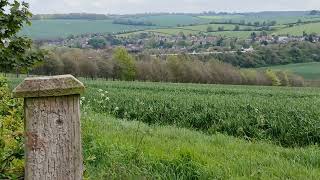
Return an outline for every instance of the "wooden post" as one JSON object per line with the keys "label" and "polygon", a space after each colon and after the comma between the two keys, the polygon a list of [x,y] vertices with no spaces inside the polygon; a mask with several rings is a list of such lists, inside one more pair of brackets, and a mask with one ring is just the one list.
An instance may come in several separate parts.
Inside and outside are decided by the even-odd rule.
{"label": "wooden post", "polygon": [[81,180],[83,175],[83,170],[80,119],[80,95],[84,90],[83,84],[71,75],[64,75],[60,76],[27,78],[18,86],[13,91],[14,97],[20,98],[24,98],[25,122],[25,157],[26,161],[25,170],[25,180]]}

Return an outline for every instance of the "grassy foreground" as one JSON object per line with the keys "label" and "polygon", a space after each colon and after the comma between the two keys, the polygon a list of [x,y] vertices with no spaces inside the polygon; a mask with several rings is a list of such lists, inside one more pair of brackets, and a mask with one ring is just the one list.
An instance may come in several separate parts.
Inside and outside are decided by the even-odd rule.
{"label": "grassy foreground", "polygon": [[99,113],[109,113],[114,115],[118,118],[122,118],[141,121],[148,124],[170,125],[202,131],[210,134],[221,133],[246,139],[271,141],[276,144],[288,147],[306,146],[320,143],[320,112],[319,108],[320,104],[319,88],[311,88],[277,87],[251,86],[239,86],[221,85],[187,84],[159,83],[125,82],[116,82],[100,80],[84,80],[85,85],[88,87],[85,95],[87,104],[95,111]]}
{"label": "grassy foreground", "polygon": [[222,135],[216,135],[210,136],[194,131],[173,127],[148,126],[140,122],[120,120],[105,115],[88,112],[84,114],[82,123],[86,172],[86,176],[90,179],[231,179],[317,179],[320,175],[320,150],[315,147],[288,149],[263,143],[249,142]]}

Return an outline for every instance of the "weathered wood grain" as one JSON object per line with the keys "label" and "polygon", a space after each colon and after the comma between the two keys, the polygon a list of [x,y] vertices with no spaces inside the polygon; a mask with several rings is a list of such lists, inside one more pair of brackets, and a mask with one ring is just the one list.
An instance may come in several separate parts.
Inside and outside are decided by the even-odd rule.
{"label": "weathered wood grain", "polygon": [[[83,164],[81,138],[80,111],[80,93],[84,88],[81,82],[69,76],[60,76],[40,78],[40,80],[36,78],[26,80],[17,87],[15,92],[17,97],[25,96],[25,156],[26,160],[25,171],[25,180],[81,180],[83,175]],[[50,86],[45,89],[38,85],[47,82]],[[60,86],[58,82],[71,82]],[[36,86],[40,87],[39,93],[36,90]],[[32,84],[36,84],[34,87]]]}

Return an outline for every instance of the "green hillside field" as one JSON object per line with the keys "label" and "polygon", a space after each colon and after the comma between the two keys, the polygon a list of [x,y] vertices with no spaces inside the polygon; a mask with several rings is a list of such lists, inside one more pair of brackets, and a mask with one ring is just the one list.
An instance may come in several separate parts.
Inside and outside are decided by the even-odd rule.
{"label": "green hillside field", "polygon": [[[224,30],[233,30],[236,25],[228,24],[208,24],[213,21],[222,22],[231,20],[233,22],[240,22],[241,20],[245,20],[245,22],[252,22],[259,21],[259,22],[275,20],[278,24],[273,27],[274,31],[268,33],[273,34],[284,35],[288,34],[295,35],[302,35],[303,31],[310,33],[316,33],[320,34],[320,23],[313,23],[301,25],[297,25],[293,27],[286,27],[286,25],[280,25],[286,23],[292,23],[296,22],[300,19],[303,21],[313,21],[320,20],[320,17],[316,16],[269,16],[262,16],[254,15],[230,15],[208,16],[176,15],[151,15],[132,17],[127,18],[136,21],[152,22],[156,26],[140,26],[128,25],[112,24],[113,20],[61,20],[57,19],[53,20],[32,20],[32,26],[27,26],[19,33],[31,37],[34,39],[45,39],[64,38],[72,34],[75,35],[79,35],[87,33],[115,33],[131,31],[141,31],[151,29],[157,29],[153,32],[158,32],[163,34],[172,35],[178,34],[179,32],[183,32],[186,34],[195,34],[201,32],[206,32],[208,25],[212,27],[214,31],[217,31],[219,26],[224,26]],[[245,38],[249,37],[252,32],[250,31],[242,31],[240,32],[213,32],[213,34],[223,35],[233,37]],[[249,27],[247,26],[240,26],[240,30]],[[187,26],[191,24],[198,24],[200,25]]]}
{"label": "green hillside field", "polygon": [[111,20],[33,20],[31,26],[27,26],[19,33],[21,34],[29,36],[34,39],[46,39],[61,38],[65,38],[70,35],[79,35],[87,33],[114,33],[126,31],[141,30],[153,28],[158,28],[155,26],[137,26],[127,25],[113,24]]}
{"label": "green hillside field", "polygon": [[320,80],[320,63],[318,62],[313,62],[309,63],[305,63],[293,64],[276,66],[266,67],[260,69],[267,69],[267,68],[275,70],[287,70],[289,71],[297,74],[300,75],[306,79],[313,80]]}
{"label": "green hillside field", "polygon": [[[128,36],[145,32],[151,32],[162,35],[166,35],[170,36],[171,35],[177,35],[182,32],[186,35],[193,34],[197,34],[201,32],[204,33],[212,35],[220,36],[233,37],[241,38],[246,39],[244,38],[249,38],[251,33],[254,32],[259,33],[259,31],[232,31],[235,27],[235,25],[229,24],[203,24],[205,25],[187,26],[182,27],[166,28],[162,28],[149,30],[145,30],[136,32],[127,33],[119,35],[120,36],[124,37]],[[218,32],[207,32],[207,27],[211,26],[213,30]],[[219,26],[220,27],[223,26],[226,31],[217,31]],[[243,29],[249,27],[247,26],[240,26],[240,29]]]}
{"label": "green hillside field", "polygon": [[284,28],[277,31],[273,34],[282,35],[286,35],[288,34],[298,36],[302,36],[303,34],[303,32],[305,32],[309,34],[312,33],[320,34],[320,22],[318,23],[313,23],[301,25],[297,25],[293,27]]}
{"label": "green hillside field", "polygon": [[242,21],[254,23],[255,22],[259,22],[261,23],[265,21],[266,22],[275,21],[279,24],[296,23],[299,19],[303,21],[313,21],[320,20],[320,16],[316,16],[298,15],[281,15],[277,16],[276,14],[274,15],[254,14],[250,15],[225,15],[205,16],[199,16],[199,18],[207,19],[212,21],[219,22],[223,22],[231,20],[233,22],[238,22]]}
{"label": "green hillside field", "polygon": [[156,25],[158,26],[167,27],[175,27],[179,25],[201,24],[209,23],[210,21],[211,20],[200,18],[195,16],[187,15],[153,15],[147,16],[146,14],[146,16],[134,18],[130,18],[134,20],[151,22]]}

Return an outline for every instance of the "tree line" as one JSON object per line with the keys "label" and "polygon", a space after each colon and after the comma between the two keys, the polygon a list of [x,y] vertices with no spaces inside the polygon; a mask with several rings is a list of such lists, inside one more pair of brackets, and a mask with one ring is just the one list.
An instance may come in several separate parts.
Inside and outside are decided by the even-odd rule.
{"label": "tree line", "polygon": [[163,58],[154,57],[146,54],[142,54],[138,56],[134,57],[127,52],[125,48],[117,48],[110,56],[110,52],[101,51],[61,48],[56,48],[50,51],[43,64],[34,69],[31,73],[43,75],[71,74],[78,76],[95,79],[100,78],[116,80],[125,80],[130,81],[134,80],[160,82],[189,83],[224,84],[262,85],[287,86],[303,86],[303,78],[290,73],[278,71],[278,72],[269,70],[265,71],[261,71],[250,69],[240,69],[229,64],[224,63],[213,58],[204,61],[196,57],[182,54],[178,56],[170,56]]}
{"label": "tree line", "polygon": [[153,22],[145,21],[140,21],[128,19],[115,19],[113,22],[113,24],[131,25],[138,26],[155,26],[155,24],[151,23]]}
{"label": "tree line", "polygon": [[42,14],[34,15],[32,16],[32,20],[52,19],[72,19],[77,20],[75,19],[93,20],[101,20],[110,19],[110,17],[106,15],[102,14],[98,14],[82,13],[70,13],[68,14]]}
{"label": "tree line", "polygon": [[312,43],[307,41],[305,42],[296,42],[285,44],[270,44],[266,46],[254,46],[255,51],[251,52],[243,53],[239,51],[236,53],[227,53],[212,55],[213,57],[218,59],[226,63],[230,63],[230,64],[244,68],[254,68],[272,65],[283,65],[293,63],[318,62],[320,62],[320,43]]}

